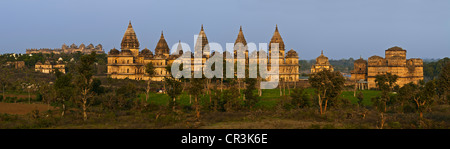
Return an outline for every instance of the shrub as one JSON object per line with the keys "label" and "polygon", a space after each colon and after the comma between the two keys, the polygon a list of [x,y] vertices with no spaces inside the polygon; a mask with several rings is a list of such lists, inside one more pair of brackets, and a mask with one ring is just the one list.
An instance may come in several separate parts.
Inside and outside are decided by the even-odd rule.
{"label": "shrub", "polygon": [[411,104],[405,104],[403,107],[403,112],[406,113],[415,113],[416,111],[416,107],[414,106],[409,105]]}

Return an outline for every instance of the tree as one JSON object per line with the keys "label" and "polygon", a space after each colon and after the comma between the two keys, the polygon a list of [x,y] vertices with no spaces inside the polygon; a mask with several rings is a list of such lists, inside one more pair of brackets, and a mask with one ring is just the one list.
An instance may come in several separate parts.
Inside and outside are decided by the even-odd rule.
{"label": "tree", "polygon": [[171,97],[172,100],[169,100],[169,106],[173,106],[172,107],[173,112],[175,110],[176,102],[176,97],[177,97],[182,94],[182,89],[181,82],[180,82],[172,77],[165,77],[165,82],[166,82],[168,86],[167,87],[167,93],[169,97]]}
{"label": "tree", "polygon": [[146,64],[145,67],[145,71],[147,74],[149,78],[147,82],[146,97],[146,101],[148,101],[149,94],[150,90],[150,86],[151,78],[156,74],[155,70],[155,66],[154,68],[153,63],[149,62],[151,63]]}
{"label": "tree", "polygon": [[358,92],[357,97],[358,101],[358,105],[361,106],[362,106],[362,103],[364,98],[364,94],[362,92]]}
{"label": "tree", "polygon": [[11,75],[11,70],[5,68],[1,68],[0,79],[0,83],[2,86],[2,92],[3,96],[2,94],[3,99],[1,100],[5,100],[6,96],[5,98],[5,89],[9,81],[10,80],[8,80]]}
{"label": "tree", "polygon": [[375,77],[375,82],[379,90],[381,90],[381,96],[377,97],[371,99],[373,103],[373,105],[377,108],[380,113],[380,129],[382,129],[384,125],[385,119],[384,114],[387,110],[388,102],[389,102],[391,98],[390,97],[391,91],[394,85],[398,78],[398,76],[397,75],[393,75],[390,73],[385,73],[387,74],[377,75]]}
{"label": "tree", "polygon": [[386,112],[387,110],[387,104],[390,100],[390,94],[393,87],[398,78],[398,76],[397,75],[393,75],[390,73],[385,73],[387,74],[377,75],[376,74],[375,80],[376,86],[377,84],[378,89],[382,91],[381,96],[381,98],[377,98],[381,104],[383,104],[382,108],[384,109],[383,112]]}
{"label": "tree", "polygon": [[[129,82],[127,85],[124,85],[117,89],[115,97],[110,97],[110,101],[114,102],[114,99],[116,99],[117,107],[124,109],[131,109],[132,105],[132,101],[136,98],[138,93],[137,94],[138,89],[135,85],[135,84]],[[115,108],[114,106],[113,108]]]}
{"label": "tree", "polygon": [[41,96],[42,94],[42,101],[47,103],[47,108],[49,111],[50,107],[50,103],[52,100],[52,95],[54,92],[54,90],[47,81],[41,81],[38,86],[38,91]]}
{"label": "tree", "polygon": [[441,101],[445,102],[450,103],[449,100],[450,101],[449,95],[450,89],[450,62],[447,62],[445,66],[441,71],[437,80],[436,81],[438,88],[438,93],[441,97],[443,100]]}
{"label": "tree", "polygon": [[300,108],[309,107],[311,106],[311,100],[310,96],[306,91],[304,88],[295,88],[291,94],[290,93],[291,100],[291,104],[295,106],[296,108]]}
{"label": "tree", "polygon": [[92,77],[94,73],[93,65],[96,61],[96,54],[97,53],[93,52],[89,55],[83,55],[80,59],[79,63],[76,68],[77,72],[79,76],[78,77],[77,84],[81,92],[81,101],[83,112],[83,120],[87,120],[88,116],[87,115],[87,106],[89,98],[92,96],[93,92],[93,81]]}
{"label": "tree", "polygon": [[66,103],[73,95],[73,90],[74,86],[72,82],[72,75],[70,74],[64,74],[58,71],[56,71],[56,76],[57,78],[54,85],[54,89],[56,94],[56,102],[62,106],[61,108],[62,112],[61,111],[61,116],[64,117],[66,109]]}
{"label": "tree", "polygon": [[427,108],[434,101],[433,95],[434,97],[436,86],[434,81],[430,81],[426,83],[424,81],[420,81],[418,85],[411,82],[405,85],[400,89],[399,96],[414,103],[416,106],[420,118],[423,118],[423,112],[425,112]]}
{"label": "tree", "polygon": [[318,103],[321,115],[326,113],[327,105],[329,100],[337,100],[337,99],[341,93],[341,92],[344,87],[345,78],[339,73],[341,72],[332,72],[328,70],[324,70],[317,73],[312,74],[310,78],[309,77],[309,82],[313,88],[315,88],[318,99]]}
{"label": "tree", "polygon": [[257,97],[253,92],[253,90],[257,89],[255,87],[257,80],[256,78],[250,78],[246,77],[244,81],[246,84],[247,85],[245,90],[244,91],[244,95],[246,99],[245,102],[246,106],[252,109],[254,105],[258,102]]}
{"label": "tree", "polygon": [[191,85],[189,91],[189,95],[190,93],[193,97],[194,95],[194,107],[196,111],[196,116],[197,122],[200,118],[200,110],[198,98],[203,92],[204,85],[205,81],[203,78],[191,78]]}
{"label": "tree", "polygon": [[240,104],[238,104],[238,100],[240,96],[240,94],[238,88],[236,86],[236,80],[234,80],[230,79],[230,86],[228,90],[223,91],[223,96],[222,96],[224,101],[226,102],[224,106],[226,111],[230,111],[234,108],[238,108],[236,107]]}

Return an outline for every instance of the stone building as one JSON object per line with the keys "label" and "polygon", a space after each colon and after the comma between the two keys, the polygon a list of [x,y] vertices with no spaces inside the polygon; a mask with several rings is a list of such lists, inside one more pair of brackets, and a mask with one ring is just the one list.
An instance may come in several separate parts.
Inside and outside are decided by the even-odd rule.
{"label": "stone building", "polygon": [[316,62],[315,64],[311,66],[311,73],[314,73],[319,72],[325,70],[334,71],[334,70],[333,66],[329,63],[328,57],[327,57],[323,55],[323,51],[321,51],[321,55],[320,56],[316,58]]}
{"label": "stone building", "polygon": [[126,78],[136,80],[147,80],[150,78],[145,72],[145,64],[152,63],[155,68],[155,75],[151,79],[154,81],[161,81],[165,78],[163,77],[171,75],[165,69],[174,60],[180,56],[180,54],[170,55],[170,50],[164,36],[163,32],[161,32],[161,36],[155,48],[155,55],[150,50],[146,48],[141,51],[139,49],[140,44],[138,40],[135,32],[130,21],[126,31],[123,37],[121,45],[121,51],[114,48],[108,54],[108,76],[112,78],[120,79],[124,79]]}
{"label": "stone building", "polygon": [[57,61],[46,60],[45,63],[37,62],[35,65],[35,71],[43,73],[52,73],[56,71],[54,70],[57,70],[65,74],[66,72],[65,68],[65,64],[61,59]]}
{"label": "stone building", "polygon": [[[130,22],[122,40],[121,51],[113,48],[108,54],[108,76],[112,78],[123,79],[127,78],[135,80],[146,80],[150,79],[154,81],[162,81],[164,77],[170,75],[165,68],[173,63],[179,57],[182,61],[190,61],[191,65],[191,70],[194,72],[202,70],[207,60],[212,56],[216,54],[216,52],[211,54],[211,52],[208,40],[202,25],[201,30],[194,46],[194,52],[184,53],[180,43],[174,53],[169,53],[171,52],[162,32],[160,39],[155,48],[155,55],[147,48],[139,52],[139,42],[132,26]],[[284,57],[284,43],[282,40],[277,27],[270,43],[278,43],[280,47],[280,53],[283,57],[280,56],[282,63],[280,63],[280,75],[287,80],[295,81],[298,80],[298,54],[293,50],[288,51],[288,56]],[[240,61],[248,66],[249,62],[249,58],[246,41],[241,27],[236,40],[235,45],[242,42],[241,46],[235,46],[234,53],[234,62]],[[145,72],[145,65],[152,62],[155,68],[156,75],[150,78]],[[238,51],[245,52],[245,58],[241,59],[236,56]],[[224,54],[224,59],[226,54],[224,53],[217,53],[220,54]],[[194,67],[194,65],[201,66],[199,67]],[[193,58],[197,56],[197,60]],[[238,49],[240,48],[246,48],[244,49]]]}
{"label": "stone building", "polygon": [[3,66],[17,69],[21,69],[25,67],[25,62],[23,61],[10,61],[6,62]]}
{"label": "stone building", "polygon": [[[418,83],[419,80],[423,80],[423,60],[418,58],[406,59],[406,50],[396,46],[385,50],[385,58],[375,55],[369,58],[367,63],[362,59],[355,61],[355,68],[352,72],[352,80],[358,80],[365,79],[368,83],[368,88],[376,88],[375,79],[376,75],[390,73],[398,76],[398,81],[397,79],[396,85],[403,86],[403,85],[411,82]],[[367,69],[363,68],[367,65]]]}
{"label": "stone building", "polygon": [[367,74],[367,61],[361,58],[355,61],[354,62],[354,70],[351,71],[351,75],[350,80],[355,82],[356,87],[359,89],[368,89]]}
{"label": "stone building", "polygon": [[80,52],[83,54],[90,54],[91,52],[95,52],[98,54],[104,54],[103,48],[101,44],[98,44],[98,45],[94,47],[94,46],[92,43],[87,46],[87,48],[83,43],[78,46],[74,44],[70,45],[72,46],[68,46],[65,44],[64,43],[60,49],[50,49],[46,48],[38,49],[26,49],[26,54],[32,54],[36,53],[51,54],[51,53],[58,54],[67,53],[67,54]]}
{"label": "stone building", "polygon": [[354,61],[354,70],[351,71],[351,80],[353,81],[366,80],[367,78],[367,61],[363,59],[360,56],[360,59]]}

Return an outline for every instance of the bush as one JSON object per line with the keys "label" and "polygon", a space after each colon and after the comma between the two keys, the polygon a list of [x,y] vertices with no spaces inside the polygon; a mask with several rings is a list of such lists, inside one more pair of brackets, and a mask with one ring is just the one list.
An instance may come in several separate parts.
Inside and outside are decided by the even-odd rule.
{"label": "bush", "polygon": [[415,113],[416,112],[416,108],[412,106],[409,104],[405,104],[403,107],[403,112],[406,113]]}
{"label": "bush", "polygon": [[38,94],[36,97],[36,101],[42,101],[42,94]]}
{"label": "bush", "polygon": [[14,121],[18,119],[18,116],[16,115],[2,114],[0,114],[0,122],[3,122]]}

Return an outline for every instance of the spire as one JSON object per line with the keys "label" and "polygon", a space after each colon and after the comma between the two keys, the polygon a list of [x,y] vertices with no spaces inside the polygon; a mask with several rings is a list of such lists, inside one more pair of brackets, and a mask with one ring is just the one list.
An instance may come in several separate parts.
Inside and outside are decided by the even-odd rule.
{"label": "spire", "polygon": [[139,42],[137,38],[134,30],[132,26],[131,21],[130,21],[127,29],[123,37],[121,45],[121,49],[139,49]]}
{"label": "spire", "polygon": [[181,46],[181,41],[180,39],[176,50],[177,53],[176,54],[182,55],[183,53],[182,44]]}
{"label": "spire", "polygon": [[194,46],[194,54],[196,54],[209,55],[210,51],[210,49],[208,43],[209,43],[206,35],[203,28],[203,24],[202,24],[200,33],[199,34],[196,42]]}
{"label": "spire", "polygon": [[237,38],[235,42],[235,46],[237,43],[242,43],[244,46],[248,44],[247,43],[242,30],[242,26],[240,26],[240,28]]}
{"label": "spire", "polygon": [[285,49],[284,41],[283,41],[281,36],[278,30],[278,26],[276,24],[276,28],[274,33],[271,39],[269,46],[269,50],[271,50],[271,44],[274,43],[278,43],[279,45],[280,56],[282,55],[281,52],[283,52]]}
{"label": "spire", "polygon": [[163,32],[164,31],[161,31],[161,35],[160,39],[157,44],[155,49],[155,53],[156,55],[163,54],[170,54],[168,45],[164,37]]}
{"label": "spire", "polygon": [[321,55],[323,55],[323,50],[321,50]]}

